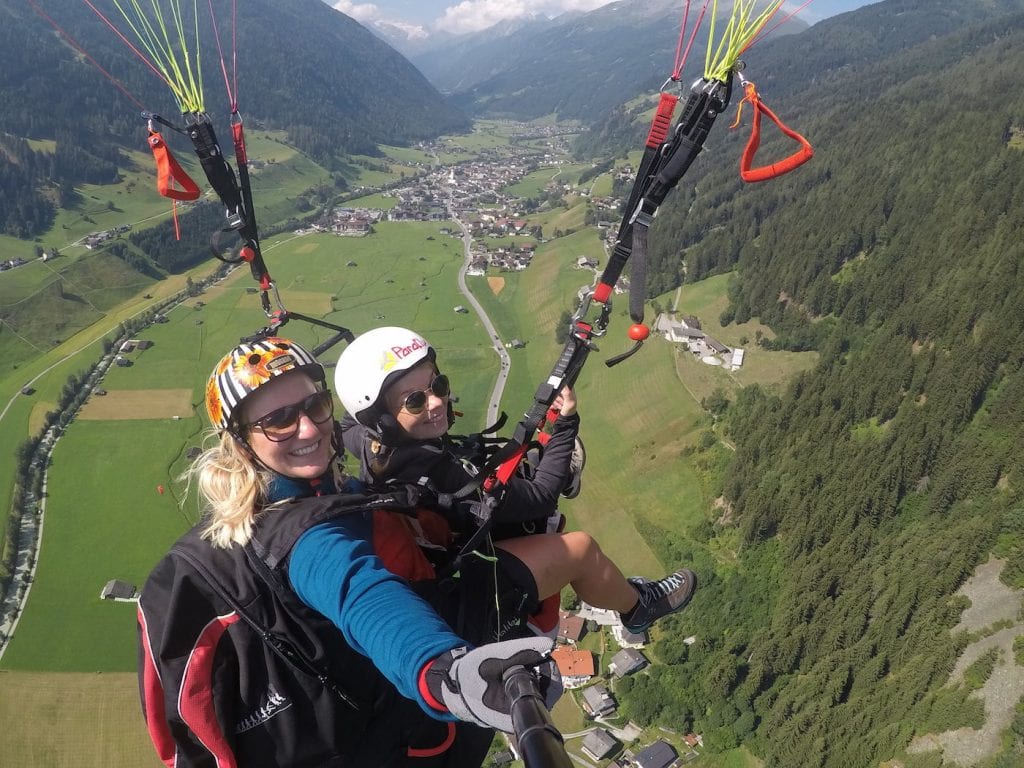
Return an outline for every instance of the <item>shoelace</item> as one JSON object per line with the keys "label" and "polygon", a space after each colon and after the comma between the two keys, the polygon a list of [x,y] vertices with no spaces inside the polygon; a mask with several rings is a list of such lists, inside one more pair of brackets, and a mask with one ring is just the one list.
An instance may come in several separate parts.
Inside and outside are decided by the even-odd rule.
{"label": "shoelace", "polygon": [[642,597],[641,599],[645,605],[662,598],[666,596],[680,587],[684,580],[682,576],[677,574],[672,574],[656,582],[647,582],[639,585]]}

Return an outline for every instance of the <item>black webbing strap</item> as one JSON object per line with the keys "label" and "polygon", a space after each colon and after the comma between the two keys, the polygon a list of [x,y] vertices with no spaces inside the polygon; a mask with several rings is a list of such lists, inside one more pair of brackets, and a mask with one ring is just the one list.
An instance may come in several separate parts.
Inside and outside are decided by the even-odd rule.
{"label": "black webbing strap", "polygon": [[[268,294],[272,281],[261,252],[253,202],[242,123],[239,114],[234,112],[231,123],[238,177],[227,161],[221,149],[209,116],[202,112],[192,115],[186,131],[189,136],[209,182],[226,209],[226,223],[211,237],[211,249],[215,257],[228,263],[248,262],[253,277],[260,286],[263,309],[268,315],[271,310]],[[221,238],[228,234],[235,235],[242,244],[235,257],[224,256],[227,250],[221,246]]]}
{"label": "black webbing strap", "polygon": [[534,435],[545,423],[552,404],[563,387],[574,384],[593,346],[591,340],[595,328],[582,320],[574,320],[573,329],[548,377],[537,387],[532,405],[517,424],[510,439],[488,459],[477,476],[455,493],[456,498],[466,498],[483,485],[485,491],[490,492],[507,483],[530,444]]}
{"label": "black webbing strap", "polygon": [[244,219],[242,195],[234,172],[223,155],[208,115],[203,112],[192,115],[186,130],[208,180],[225,207],[229,220],[236,218]]}
{"label": "black webbing strap", "polygon": [[602,302],[606,301],[630,258],[635,260],[631,279],[630,314],[634,322],[642,322],[646,285],[646,232],[664,199],[683,177],[698,155],[716,118],[729,105],[732,83],[731,78],[727,83],[698,81],[686,102],[670,138],[654,149],[648,144],[629,197],[611,257],[601,276],[594,298]]}

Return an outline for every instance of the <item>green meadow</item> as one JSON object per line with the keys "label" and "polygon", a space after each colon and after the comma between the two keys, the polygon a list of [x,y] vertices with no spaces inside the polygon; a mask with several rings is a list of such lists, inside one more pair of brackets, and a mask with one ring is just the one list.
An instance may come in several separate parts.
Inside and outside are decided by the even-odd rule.
{"label": "green meadow", "polygon": [[518,182],[507,187],[503,190],[505,194],[525,199],[536,197],[558,178],[559,168],[552,166],[547,166],[532,172],[524,177]]}
{"label": "green meadow", "polygon": [[[170,486],[170,470],[181,453],[181,447],[198,426],[198,419],[168,420],[129,420],[105,422],[79,420],[55,446],[47,491],[44,536],[31,593],[20,622],[3,659],[3,668],[22,671],[95,672],[130,671],[135,653],[135,605],[99,600],[100,590],[113,577],[140,584],[152,566],[155,542],[171,543],[188,523],[171,493],[157,494],[157,485]],[[140,457],[140,446],[145,446],[145,458]]]}

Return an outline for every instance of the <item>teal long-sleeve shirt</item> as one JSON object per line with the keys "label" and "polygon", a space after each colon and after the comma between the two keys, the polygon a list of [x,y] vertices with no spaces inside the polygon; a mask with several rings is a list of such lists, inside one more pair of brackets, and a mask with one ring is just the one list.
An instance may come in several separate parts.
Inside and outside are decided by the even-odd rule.
{"label": "teal long-sleeve shirt", "polygon": [[337,626],[353,649],[367,656],[404,696],[418,702],[425,712],[439,720],[454,720],[451,716],[428,707],[421,694],[418,683],[420,672],[427,663],[449,649],[466,645],[423,599],[415,594],[403,579],[389,572],[372,549],[372,514],[350,515],[317,525],[304,533],[293,548],[288,568],[289,579],[295,592],[305,603],[325,616]]}

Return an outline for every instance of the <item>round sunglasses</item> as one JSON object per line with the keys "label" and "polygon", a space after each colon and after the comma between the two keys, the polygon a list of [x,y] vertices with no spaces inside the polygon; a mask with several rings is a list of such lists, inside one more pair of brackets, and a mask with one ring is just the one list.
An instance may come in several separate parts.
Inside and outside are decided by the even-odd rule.
{"label": "round sunglasses", "polygon": [[281,407],[244,426],[250,430],[259,429],[267,439],[273,442],[283,442],[292,438],[298,433],[300,417],[303,413],[316,424],[322,424],[333,416],[334,405],[331,391],[325,389],[312,394],[300,402]]}
{"label": "round sunglasses", "polygon": [[414,391],[408,394],[402,403],[401,408],[413,415],[419,415],[426,409],[429,393],[439,398],[444,398],[450,395],[450,382],[447,376],[443,374],[438,374],[433,379],[427,389]]}

